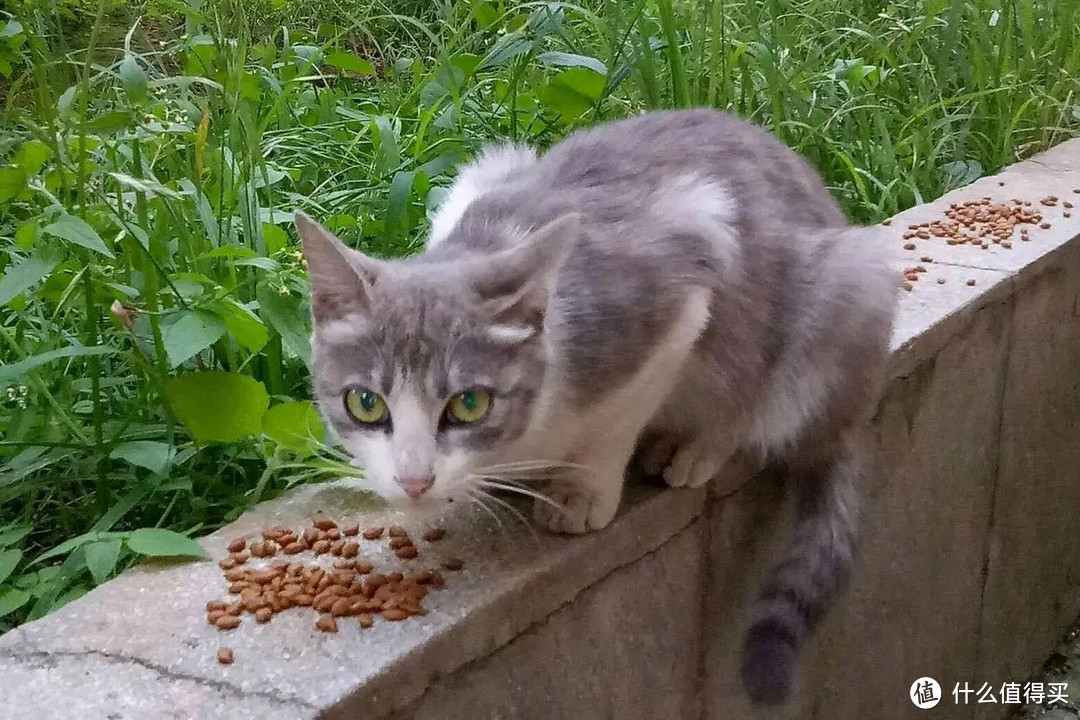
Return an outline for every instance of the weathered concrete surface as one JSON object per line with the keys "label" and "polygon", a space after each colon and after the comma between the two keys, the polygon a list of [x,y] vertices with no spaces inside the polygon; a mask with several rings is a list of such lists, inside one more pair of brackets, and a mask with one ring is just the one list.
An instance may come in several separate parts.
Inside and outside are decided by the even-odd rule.
{"label": "weathered concrete surface", "polygon": [[537,717],[538,711],[548,718],[588,718],[615,717],[686,718],[695,717],[701,639],[701,561],[705,528],[700,521],[634,564],[620,568],[581,595],[489,657],[436,681],[414,706],[394,716],[395,720],[442,720],[447,717],[500,718],[506,720]]}
{"label": "weathered concrete surface", "polygon": [[[1049,194],[1080,203],[1080,140],[894,218],[897,269],[923,263],[929,270],[903,299],[893,339],[892,376],[875,421],[877,447],[867,482],[863,552],[852,587],[830,614],[804,657],[800,697],[787,711],[755,714],[746,709],[735,671],[746,603],[778,548],[789,520],[782,487],[735,464],[706,494],[635,486],[612,527],[582,538],[533,537],[518,527],[504,534],[480,513],[462,509],[447,518],[448,540],[424,551],[417,567],[429,567],[447,554],[465,556],[469,566],[426,600],[427,616],[363,631],[348,621],[335,636],[313,631],[314,613],[291,610],[264,627],[249,621],[225,636],[205,624],[203,606],[225,594],[220,572],[211,562],[130,571],[56,613],[0,637],[0,718],[29,716],[44,703],[56,718],[304,718],[641,717],[890,719],[923,716],[907,697],[913,679],[927,674],[940,682],[946,698],[932,711],[941,717],[971,718],[1003,714],[1006,707],[954,704],[952,686],[1024,680],[1080,611],[1080,441],[1080,214],[1065,219],[1063,206],[1042,210],[1052,224],[1009,250],[947,246],[942,238],[919,241],[915,251],[899,251],[907,224],[937,217],[949,203],[984,196],[1033,200]],[[217,560],[227,540],[277,523],[298,526],[317,512],[364,524],[418,523],[363,506],[355,492],[322,486],[262,506],[203,542]],[[384,548],[364,552],[383,570],[401,564]],[[218,666],[215,651],[225,643],[236,651],[236,664]]]}

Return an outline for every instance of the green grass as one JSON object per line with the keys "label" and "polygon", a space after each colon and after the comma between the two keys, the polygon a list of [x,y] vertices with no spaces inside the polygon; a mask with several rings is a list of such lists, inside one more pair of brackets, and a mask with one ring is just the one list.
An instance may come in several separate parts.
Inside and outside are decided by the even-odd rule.
{"label": "green grass", "polygon": [[910,0],[889,4],[859,0],[726,1],[594,0],[578,3],[390,0],[153,0],[140,4],[26,0],[0,13],[0,557],[0,630],[44,614],[145,555],[191,552],[177,534],[205,533],[292,484],[341,471],[340,458],[319,442],[322,430],[307,397],[307,284],[288,218],[300,206],[362,249],[385,257],[413,252],[455,166],[488,140],[510,137],[546,146],[577,127],[654,108],[703,105],[724,108],[762,123],[815,164],[853,221],[873,222],[1079,133],[1080,47],[1073,39],[1080,11],[1073,0]]}

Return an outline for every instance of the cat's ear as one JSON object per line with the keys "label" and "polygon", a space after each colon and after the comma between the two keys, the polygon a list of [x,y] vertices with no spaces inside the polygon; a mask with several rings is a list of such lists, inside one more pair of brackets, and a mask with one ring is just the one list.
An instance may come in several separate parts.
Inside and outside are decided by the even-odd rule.
{"label": "cat's ear", "polygon": [[504,341],[524,341],[542,329],[562,265],[584,232],[581,214],[573,213],[556,219],[533,231],[510,248],[486,257],[482,263],[478,263],[470,274],[472,286],[485,304],[491,319],[493,336]]}
{"label": "cat's ear", "polygon": [[294,223],[302,242],[302,249],[312,286],[312,314],[314,322],[325,322],[343,318],[352,313],[363,313],[370,307],[372,290],[380,272],[381,262],[347,247],[331,233],[304,213],[297,210],[294,216]]}

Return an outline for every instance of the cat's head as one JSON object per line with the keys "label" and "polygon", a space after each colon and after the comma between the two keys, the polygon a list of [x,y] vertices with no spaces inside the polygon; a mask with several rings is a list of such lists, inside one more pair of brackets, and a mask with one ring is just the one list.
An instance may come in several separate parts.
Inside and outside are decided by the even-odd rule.
{"label": "cat's head", "polygon": [[432,507],[465,496],[476,473],[493,464],[515,459],[513,448],[523,440],[538,404],[547,366],[546,322],[558,270],[580,228],[578,216],[567,216],[524,236],[505,250],[450,260],[378,260],[349,248],[307,216],[298,212],[295,219],[312,284],[312,379],[318,408],[373,490],[391,502]]}

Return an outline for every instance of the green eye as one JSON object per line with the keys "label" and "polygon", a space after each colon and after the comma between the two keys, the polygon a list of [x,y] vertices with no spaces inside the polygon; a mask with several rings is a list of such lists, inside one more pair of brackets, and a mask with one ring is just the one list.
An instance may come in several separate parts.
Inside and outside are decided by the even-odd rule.
{"label": "green eye", "polygon": [[375,424],[383,422],[388,417],[388,410],[384,399],[379,394],[367,389],[350,388],[346,391],[344,399],[347,413],[356,421],[363,424]]}
{"label": "green eye", "polygon": [[447,413],[452,421],[460,423],[471,423],[479,421],[488,414],[492,401],[491,394],[484,390],[476,389],[456,394],[450,400],[447,406]]}

